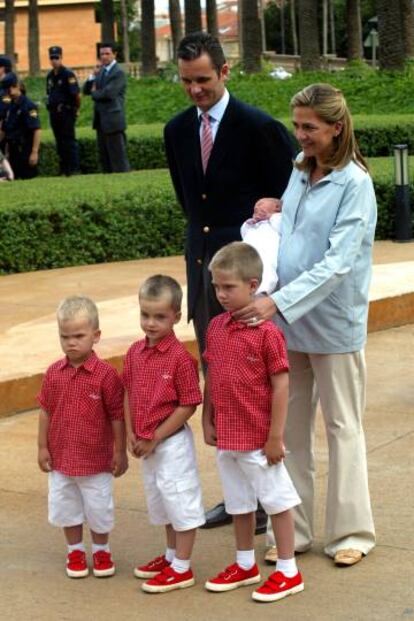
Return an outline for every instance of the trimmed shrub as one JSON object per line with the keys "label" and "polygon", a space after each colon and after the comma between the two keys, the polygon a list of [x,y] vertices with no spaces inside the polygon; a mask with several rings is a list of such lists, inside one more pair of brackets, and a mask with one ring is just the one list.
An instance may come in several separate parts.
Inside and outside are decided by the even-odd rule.
{"label": "trimmed shrub", "polygon": [[[185,228],[185,219],[175,197],[167,171],[161,170],[111,175],[92,175],[67,178],[49,178],[0,184],[0,272],[4,274],[86,264],[182,254]],[[393,237],[394,208],[394,186],[391,158],[370,160],[378,201],[378,212],[377,239],[388,239]]]}

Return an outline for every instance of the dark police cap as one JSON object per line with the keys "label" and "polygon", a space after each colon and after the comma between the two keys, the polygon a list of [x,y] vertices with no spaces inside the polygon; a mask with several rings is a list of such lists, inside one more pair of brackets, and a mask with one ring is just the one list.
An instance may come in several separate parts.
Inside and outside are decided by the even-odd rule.
{"label": "dark police cap", "polygon": [[10,70],[12,66],[11,61],[7,56],[1,55],[0,56],[0,66]]}
{"label": "dark police cap", "polygon": [[48,49],[49,54],[49,58],[56,57],[61,57],[63,52],[62,47],[58,46],[53,46]]}
{"label": "dark police cap", "polygon": [[9,73],[4,76],[3,81],[2,79],[0,83],[3,88],[6,89],[10,87],[15,86],[18,84],[18,78],[16,74],[12,72]]}

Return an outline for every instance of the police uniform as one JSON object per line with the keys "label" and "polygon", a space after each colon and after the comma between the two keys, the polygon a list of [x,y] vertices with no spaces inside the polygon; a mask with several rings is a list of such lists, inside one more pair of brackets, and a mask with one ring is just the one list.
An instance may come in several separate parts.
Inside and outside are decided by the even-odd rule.
{"label": "police uniform", "polygon": [[[3,85],[2,79],[0,82],[0,123],[5,119],[7,112],[9,106],[11,102],[11,98],[8,94],[8,90]],[[12,66],[10,59],[6,56],[0,54],[0,66],[5,68],[6,73],[4,77],[11,72]],[[5,146],[5,142],[3,139],[0,143],[0,149],[4,150]]]}
{"label": "police uniform", "polygon": [[[61,66],[57,70],[53,69],[47,74],[47,106],[49,113],[50,124],[54,134],[60,163],[60,170],[61,174],[69,175],[79,170],[79,163],[78,146],[75,135],[75,127],[80,91],[76,75],[68,68]],[[49,49],[49,57],[62,56],[62,47],[54,46]]]}
{"label": "police uniform", "polygon": [[40,128],[40,121],[37,106],[29,98],[22,94],[16,99],[12,99],[8,108],[2,127],[5,137],[8,153],[8,159],[14,173],[16,179],[28,179],[38,175],[37,166],[30,166],[29,160],[33,145],[34,131]]}

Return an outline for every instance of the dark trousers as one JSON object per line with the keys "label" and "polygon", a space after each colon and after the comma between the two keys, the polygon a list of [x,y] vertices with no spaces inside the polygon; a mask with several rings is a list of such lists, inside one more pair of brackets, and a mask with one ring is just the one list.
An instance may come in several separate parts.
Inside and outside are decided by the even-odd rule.
{"label": "dark trousers", "polygon": [[206,366],[201,356],[205,350],[205,338],[208,325],[211,319],[221,313],[225,311],[218,301],[213,287],[211,283],[211,274],[208,269],[209,259],[204,257],[202,269],[202,275],[197,297],[197,301],[194,309],[193,322],[198,345],[203,373],[205,376]]}
{"label": "dark trousers", "polygon": [[107,173],[120,172],[128,172],[130,169],[127,153],[125,132],[104,133],[99,129],[97,129],[97,141],[100,161],[103,172]]}
{"label": "dark trousers", "polygon": [[29,159],[32,148],[32,139],[30,136],[30,141],[7,141],[8,156],[9,162],[14,173],[15,179],[30,179],[37,176],[38,173],[37,166],[30,166]]}
{"label": "dark trousers", "polygon": [[49,115],[51,127],[54,133],[59,160],[60,174],[68,175],[79,172],[79,161],[78,144],[76,140],[75,133],[76,114],[74,110],[63,108],[62,111],[50,111]]}

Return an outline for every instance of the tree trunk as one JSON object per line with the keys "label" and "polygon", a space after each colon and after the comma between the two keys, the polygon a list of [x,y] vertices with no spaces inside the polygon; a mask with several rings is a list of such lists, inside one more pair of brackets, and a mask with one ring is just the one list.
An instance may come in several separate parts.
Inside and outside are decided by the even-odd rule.
{"label": "tree trunk", "polygon": [[243,32],[242,23],[243,19],[242,15],[243,9],[242,3],[243,5],[243,0],[237,0],[237,6],[238,28],[238,42],[239,56],[239,60],[240,62],[243,57]]}
{"label": "tree trunk", "polygon": [[29,76],[35,76],[40,74],[39,38],[39,30],[38,7],[37,0],[29,0],[28,11],[28,27],[29,31],[28,42],[29,66]]}
{"label": "tree trunk", "polygon": [[184,0],[185,14],[185,35],[195,32],[201,31],[202,29],[201,9],[200,0]]}
{"label": "tree trunk", "polygon": [[290,8],[291,24],[292,32],[293,52],[295,56],[297,56],[299,52],[298,43],[297,26],[296,21],[296,6],[295,4],[296,0],[290,0]]}
{"label": "tree trunk", "polygon": [[299,0],[299,37],[300,43],[301,65],[302,70],[306,71],[311,70],[319,70],[321,65],[320,58],[318,25],[317,4],[317,0]]}
{"label": "tree trunk", "polygon": [[169,0],[169,12],[172,38],[173,56],[173,60],[176,61],[177,57],[177,49],[183,35],[182,32],[182,25],[180,4],[179,0]]}
{"label": "tree trunk", "polygon": [[142,54],[141,75],[146,76],[155,75],[157,72],[156,53],[155,38],[155,23],[154,0],[141,0],[141,46]]}
{"label": "tree trunk", "polygon": [[402,14],[400,0],[395,0],[392,2],[389,0],[377,0],[378,24],[379,48],[379,56],[380,68],[390,70],[402,70],[404,66],[405,60],[404,41],[401,35],[402,19]]}
{"label": "tree trunk", "polygon": [[206,0],[206,6],[207,28],[208,32],[215,37],[218,37],[218,26],[217,11],[216,0]]}
{"label": "tree trunk", "polygon": [[402,26],[404,45],[405,56],[408,58],[414,58],[414,12],[413,7],[412,0],[400,0],[401,4],[402,22]]}
{"label": "tree trunk", "polygon": [[331,45],[331,52],[336,55],[336,44],[335,23],[335,15],[334,0],[329,0],[329,7],[330,23]]}
{"label": "tree trunk", "polygon": [[13,67],[15,60],[15,48],[14,25],[15,15],[14,4],[14,0],[5,0],[5,40],[4,44],[5,50],[6,55],[11,59]]}
{"label": "tree trunk", "polygon": [[101,0],[101,42],[111,43],[115,43],[115,35],[114,24],[115,18],[114,13],[113,0]]}
{"label": "tree trunk", "polygon": [[122,29],[123,55],[125,64],[130,62],[129,30],[129,24],[127,8],[126,0],[120,0],[121,15]]}
{"label": "tree trunk", "polygon": [[348,60],[363,60],[362,33],[361,15],[360,4],[360,0],[347,0],[346,4],[347,36],[348,41],[347,52],[347,56]]}
{"label": "tree trunk", "polygon": [[257,0],[242,0],[242,29],[243,51],[242,63],[246,73],[253,73],[261,71],[261,53],[262,49],[261,32],[261,26],[259,18],[258,7]]}
{"label": "tree trunk", "polygon": [[323,43],[322,48],[322,52],[325,57],[328,53],[328,0],[323,0],[323,6],[322,4],[323,12],[323,20],[322,18],[323,27],[322,25],[323,30],[322,43]]}

